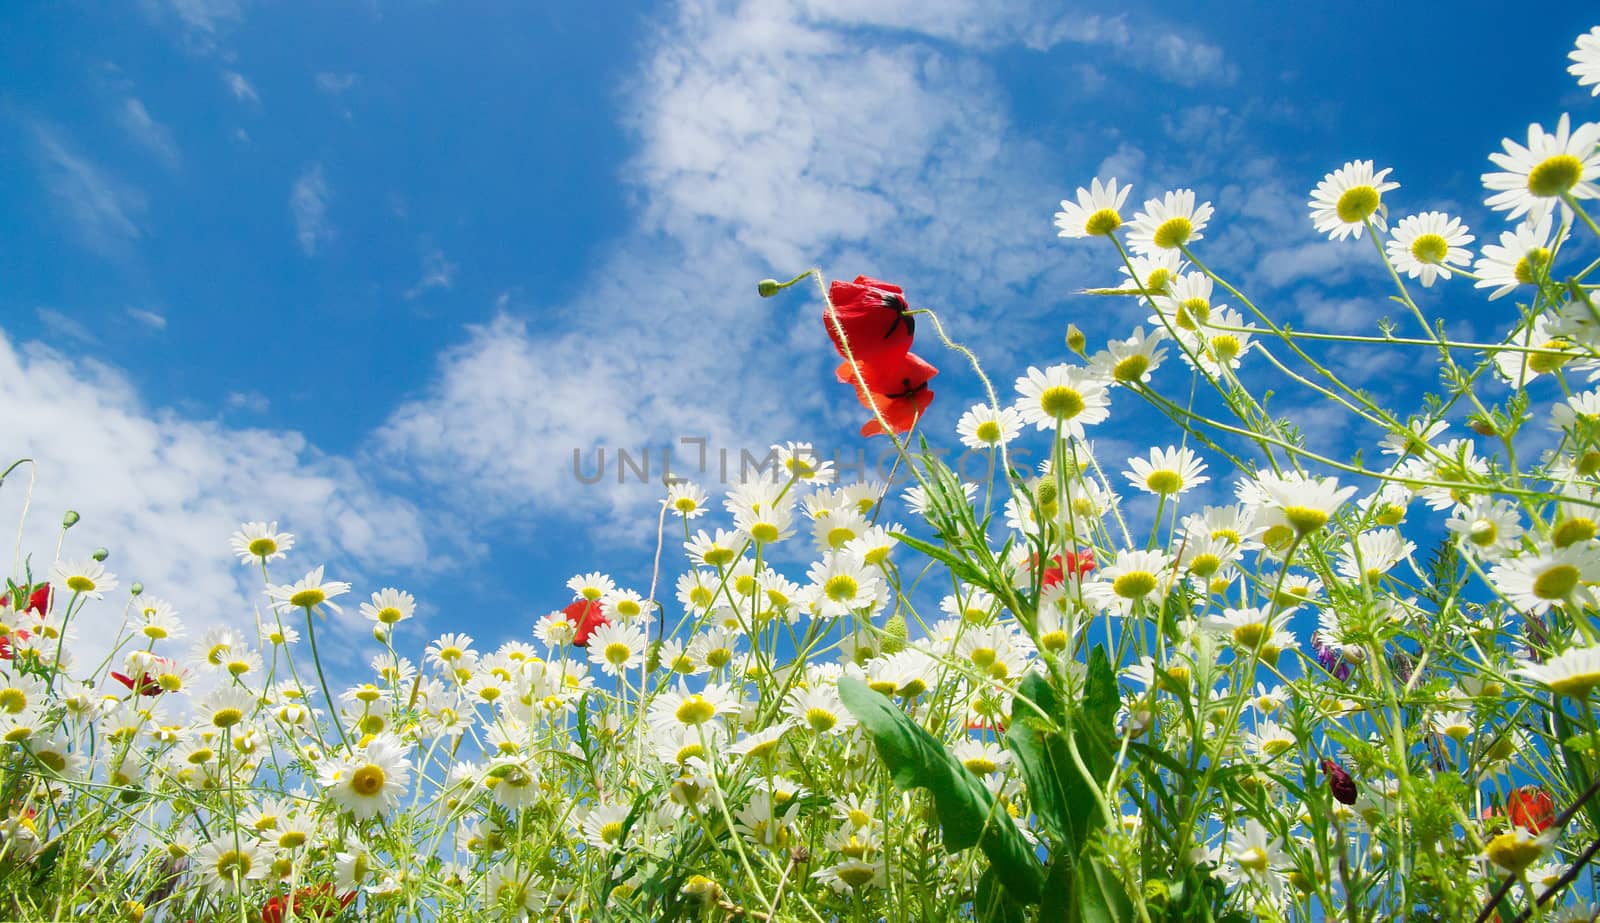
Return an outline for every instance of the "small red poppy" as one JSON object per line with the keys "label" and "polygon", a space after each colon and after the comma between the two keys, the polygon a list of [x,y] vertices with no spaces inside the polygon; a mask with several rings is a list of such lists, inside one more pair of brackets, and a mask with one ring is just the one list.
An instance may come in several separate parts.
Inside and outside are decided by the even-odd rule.
{"label": "small red poppy", "polygon": [[1529,785],[1516,790],[1508,797],[1507,812],[1512,824],[1529,830],[1537,834],[1543,832],[1553,824],[1556,814],[1552,798],[1548,793],[1536,786]]}
{"label": "small red poppy", "polygon": [[336,896],[331,882],[298,888],[291,898],[287,895],[275,895],[262,906],[261,915],[262,923],[282,923],[287,919],[291,904],[296,920],[317,921],[331,919],[351,903],[357,896],[355,891]]}
{"label": "small red poppy", "polygon": [[[42,583],[35,586],[29,594],[28,604],[24,610],[35,614],[42,619],[47,615],[51,604],[51,586],[47,583]],[[0,635],[0,659],[11,660],[14,656],[11,642],[8,636]],[[10,594],[0,594],[0,607],[8,607],[10,603]],[[15,633],[21,639],[27,639],[30,635],[26,629],[16,629]]]}
{"label": "small red poppy", "polygon": [[573,643],[577,646],[586,648],[590,635],[596,630],[610,623],[599,602],[581,598],[566,606],[563,611],[568,621],[576,626]]}
{"label": "small red poppy", "polygon": [[[874,393],[889,394],[924,385],[938,374],[938,369],[912,352],[898,355],[881,355],[870,360],[857,360],[856,366],[860,371],[860,377],[868,390]],[[856,383],[856,373],[848,360],[838,366],[836,371],[837,380],[842,383]]]}
{"label": "small red poppy", "polygon": [[1051,565],[1045,569],[1042,575],[1042,586],[1047,588],[1063,582],[1067,570],[1071,570],[1077,578],[1081,578],[1094,570],[1096,565],[1092,549],[1084,549],[1078,552],[1067,552],[1051,559]]}
{"label": "small red poppy", "polygon": [[109,675],[130,690],[137,690],[138,694],[142,696],[155,697],[164,691],[157,680],[147,672],[141,674],[137,682],[133,678],[117,672],[113,672]]}
{"label": "small red poppy", "polygon": [[915,323],[902,289],[898,286],[865,276],[857,276],[853,282],[833,281],[830,286],[829,299],[832,306],[832,316],[824,307],[823,322],[840,356],[846,355],[839,328],[842,328],[852,355],[859,360],[904,353],[909,350],[914,335]]}

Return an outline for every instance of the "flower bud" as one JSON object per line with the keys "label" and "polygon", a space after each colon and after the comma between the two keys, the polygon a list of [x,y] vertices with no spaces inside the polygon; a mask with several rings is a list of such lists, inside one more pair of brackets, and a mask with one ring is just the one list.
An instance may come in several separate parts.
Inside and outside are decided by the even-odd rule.
{"label": "flower bud", "polygon": [[1086,344],[1086,338],[1083,332],[1078,328],[1076,324],[1069,324],[1066,336],[1066,344],[1069,350],[1081,356],[1084,355]]}
{"label": "flower bud", "polygon": [[69,529],[79,522],[80,516],[76,511],[70,509],[64,514],[62,522],[63,529]]}
{"label": "flower bud", "polygon": [[91,556],[95,561],[103,563],[109,556],[109,550],[103,547],[95,549]]}
{"label": "flower bud", "polygon": [[134,582],[130,587],[130,594],[136,597],[142,594],[144,588],[141,582]]}
{"label": "flower bud", "polygon": [[781,285],[777,280],[771,279],[763,279],[758,284],[758,292],[761,297],[770,297],[774,295],[781,289]]}

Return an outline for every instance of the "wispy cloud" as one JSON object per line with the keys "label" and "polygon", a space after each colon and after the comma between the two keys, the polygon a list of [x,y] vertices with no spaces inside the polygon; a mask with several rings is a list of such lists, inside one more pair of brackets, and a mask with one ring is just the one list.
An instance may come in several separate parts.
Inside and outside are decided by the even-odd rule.
{"label": "wispy cloud", "polygon": [[208,54],[216,51],[218,38],[222,33],[242,19],[245,5],[244,0],[142,0],[141,5],[148,17],[157,24],[170,24],[178,41],[194,52]]}
{"label": "wispy cloud", "polygon": [[330,194],[323,167],[319,162],[310,166],[297,178],[292,187],[289,201],[290,209],[294,219],[297,239],[302,250],[308,256],[315,255],[319,246],[332,238],[333,230],[327,220],[327,204]]}
{"label": "wispy cloud", "polygon": [[405,292],[406,299],[414,299],[430,289],[449,289],[453,285],[455,274],[458,268],[457,264],[448,260],[442,250],[436,247],[430,247],[425,251],[422,261],[421,276],[415,285]]}
{"label": "wispy cloud", "polygon": [[354,73],[343,73],[327,71],[318,72],[315,79],[319,90],[330,95],[336,95],[341,94],[352,88],[359,81],[359,76]]}
{"label": "wispy cloud", "polygon": [[37,125],[35,132],[37,150],[57,212],[86,247],[103,255],[118,256],[123,254],[130,243],[142,235],[135,218],[145,209],[146,199],[141,191],[119,180],[72,148],[64,137],[52,128]]}
{"label": "wispy cloud", "polygon": [[250,81],[242,74],[235,71],[224,71],[222,76],[225,84],[234,97],[241,102],[254,103],[259,101],[259,95]]}
{"label": "wispy cloud", "polygon": [[52,342],[58,342],[69,340],[82,344],[89,344],[97,342],[97,338],[87,325],[76,319],[51,308],[40,307],[36,311],[36,316]]}
{"label": "wispy cloud", "polygon": [[129,97],[118,112],[118,121],[134,142],[139,145],[169,168],[177,168],[181,161],[181,155],[169,129],[154,119],[141,100]]}
{"label": "wispy cloud", "polygon": [[168,322],[166,316],[155,311],[129,306],[124,309],[127,316],[153,330],[159,331],[166,329]]}

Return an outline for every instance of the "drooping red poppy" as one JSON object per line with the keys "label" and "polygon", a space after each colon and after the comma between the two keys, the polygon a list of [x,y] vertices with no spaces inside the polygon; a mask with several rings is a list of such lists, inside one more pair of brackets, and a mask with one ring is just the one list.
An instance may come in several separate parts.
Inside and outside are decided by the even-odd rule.
{"label": "drooping red poppy", "polygon": [[296,920],[317,921],[332,919],[358,896],[354,890],[337,896],[331,882],[297,888],[293,895],[275,895],[264,904],[261,911],[261,923],[281,923],[288,919],[291,904]]}
{"label": "drooping red poppy", "polygon": [[858,275],[853,282],[833,281],[829,290],[832,314],[824,307],[823,322],[840,356],[845,355],[844,343],[839,335],[841,327],[852,354],[858,361],[884,355],[903,354],[911,348],[916,323],[900,286]]}
{"label": "drooping red poppy", "polygon": [[158,681],[147,672],[142,673],[137,681],[130,677],[121,673],[113,671],[110,676],[130,690],[136,690],[139,696],[155,697],[164,691]]}
{"label": "drooping red poppy", "polygon": [[[924,385],[938,374],[938,369],[917,355],[908,352],[903,354],[877,356],[869,360],[857,359],[856,366],[868,390],[875,393],[889,394]],[[856,373],[848,360],[836,367],[836,378],[842,383],[855,383]]]}
{"label": "drooping red poppy", "polygon": [[1326,758],[1321,761],[1321,767],[1327,778],[1330,790],[1336,800],[1345,805],[1351,805],[1355,803],[1358,794],[1356,784],[1347,770],[1338,762],[1330,758]]}
{"label": "drooping red poppy", "polygon": [[1522,827],[1535,833],[1541,833],[1553,824],[1556,814],[1552,798],[1548,793],[1536,786],[1529,785],[1518,789],[1511,793],[1507,801],[1507,812],[1511,823],[1515,826]]}
{"label": "drooping red poppy", "polygon": [[609,619],[605,616],[601,602],[580,598],[567,606],[563,611],[569,622],[577,626],[573,642],[578,647],[586,647],[590,636],[595,630],[609,624]]}
{"label": "drooping red poppy", "polygon": [[[857,397],[862,406],[871,410],[874,406],[895,433],[903,433],[909,431],[931,402],[935,394],[924,383],[889,393],[868,393],[856,382]],[[875,416],[861,427],[860,434],[866,437],[883,434],[887,432]]]}

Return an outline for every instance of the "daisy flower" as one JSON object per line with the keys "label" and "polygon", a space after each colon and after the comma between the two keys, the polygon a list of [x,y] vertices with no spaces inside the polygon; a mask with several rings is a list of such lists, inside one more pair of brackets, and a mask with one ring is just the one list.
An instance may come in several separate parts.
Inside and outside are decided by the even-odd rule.
{"label": "daisy flower", "polygon": [[1165,449],[1151,448],[1149,460],[1137,457],[1128,460],[1131,470],[1122,472],[1128,481],[1140,490],[1159,496],[1179,495],[1211,479],[1202,474],[1206,466],[1193,451],[1186,447],[1169,447]]}
{"label": "daisy flower", "polygon": [[1304,535],[1322,528],[1332,517],[1341,505],[1357,492],[1357,487],[1338,487],[1336,478],[1283,478],[1264,476],[1259,482],[1271,504],[1279,510],[1296,533]]}
{"label": "daisy flower", "polygon": [[791,692],[785,702],[784,713],[791,717],[798,727],[807,728],[819,734],[840,734],[854,726],[857,721],[843,705],[836,688],[830,685],[796,689]]}
{"label": "daisy flower", "polygon": [[626,670],[637,668],[643,663],[647,637],[639,626],[611,623],[595,630],[590,636],[587,650],[590,661],[600,666],[603,672],[616,677]]}
{"label": "daisy flower", "polygon": [[882,583],[876,571],[867,567],[865,562],[850,554],[833,554],[825,561],[814,562],[808,572],[808,578],[818,589],[818,615],[822,617],[840,617],[848,615],[853,611],[876,606]]}
{"label": "daisy flower", "polygon": [[1600,95],[1600,26],[1596,26],[1587,33],[1581,35],[1577,38],[1574,50],[1567,56],[1574,62],[1567,70],[1577,78],[1579,86],[1593,85],[1592,95]]}
{"label": "daisy flower", "polygon": [[1162,198],[1151,198],[1144,203],[1144,211],[1137,213],[1129,231],[1129,244],[1136,252],[1146,255],[1162,250],[1176,250],[1180,247],[1202,239],[1201,233],[1214,213],[1211,203],[1207,202],[1195,206],[1195,193],[1190,188],[1167,192]]}
{"label": "daisy flower", "polygon": [[1547,279],[1554,248],[1567,237],[1564,231],[1553,239],[1554,215],[1547,213],[1535,221],[1524,222],[1514,229],[1500,233],[1500,244],[1485,245],[1474,267],[1475,274],[1480,277],[1475,284],[1476,288],[1497,287],[1488,300],[1495,300],[1511,292],[1519,285],[1534,285]]}
{"label": "daisy flower", "polygon": [[567,587],[573,591],[576,597],[580,597],[592,602],[600,599],[615,588],[615,584],[610,577],[601,573],[596,572],[574,576],[567,581]]}
{"label": "daisy flower", "polygon": [[342,595],[350,590],[351,584],[340,581],[324,581],[324,566],[319,565],[299,581],[288,585],[269,585],[266,590],[268,597],[276,601],[278,609],[303,608],[309,612],[324,605],[342,614],[342,608],[330,601],[332,597]]}
{"label": "daisy flower", "polygon": [[1118,269],[1126,278],[1118,285],[1119,290],[1142,291],[1148,295],[1164,294],[1173,280],[1182,273],[1187,264],[1177,250],[1159,250],[1149,254],[1133,255],[1130,259],[1132,274],[1126,264]]}
{"label": "daisy flower", "polygon": [[1026,375],[1017,379],[1016,388],[1021,396],[1015,406],[1023,421],[1034,424],[1038,430],[1047,430],[1060,426],[1068,435],[1081,439],[1085,436],[1083,425],[1103,422],[1109,415],[1107,390],[1103,381],[1084,368],[1062,364],[1041,371],[1036,367],[1030,367]]}
{"label": "daisy flower", "polygon": [[[1129,550],[1119,553],[1114,561],[1102,569],[1096,579],[1084,585],[1083,591],[1086,598],[1097,607],[1125,616],[1130,615],[1138,603],[1156,601],[1163,593],[1164,574],[1170,567],[1170,559],[1164,552],[1154,551]],[[1170,576],[1165,576],[1166,581],[1170,584]]]}
{"label": "daisy flower", "polygon": [[725,567],[735,560],[743,543],[737,533],[718,528],[713,536],[709,535],[703,530],[698,531],[693,539],[684,542],[684,548],[695,563],[714,568]]}
{"label": "daisy flower", "polygon": [[335,758],[324,763],[318,773],[318,780],[334,804],[342,810],[349,811],[358,822],[386,814],[398,805],[400,795],[407,790],[410,780],[411,762],[405,754],[407,748],[399,739],[384,732],[375,737],[351,756]]}
{"label": "daisy flower", "polygon": [[1207,615],[1202,625],[1206,630],[1228,638],[1235,647],[1245,651],[1256,650],[1272,635],[1271,612],[1258,607],[1240,609],[1225,608],[1221,615]]}
{"label": "daisy flower", "polygon": [[245,522],[230,538],[230,543],[235,554],[239,556],[241,563],[248,564],[259,562],[266,563],[285,557],[288,550],[292,549],[295,539],[293,533],[277,533],[277,521],[269,522]]}
{"label": "daisy flower", "polygon": [[1399,187],[1398,183],[1386,181],[1390,168],[1374,172],[1373,160],[1348,162],[1338,170],[1326,175],[1313,191],[1308,203],[1315,228],[1319,233],[1327,233],[1332,240],[1341,240],[1352,236],[1359,238],[1368,219],[1378,230],[1386,230],[1385,209],[1382,203],[1382,195]]}
{"label": "daisy flower", "polygon": [[997,408],[984,404],[977,404],[964,413],[957,425],[957,431],[963,445],[975,450],[990,449],[1011,441],[1019,432],[1023,422],[1020,414],[1012,407]]}
{"label": "daisy flower", "polygon": [[1516,672],[1556,692],[1576,698],[1584,697],[1600,683],[1600,646],[1589,646],[1572,648],[1541,663],[1532,661],[1520,661]]}
{"label": "daisy flower", "polygon": [[116,576],[107,572],[103,564],[91,558],[74,561],[58,561],[52,568],[50,579],[52,583],[64,586],[73,593],[96,599],[102,599],[104,593],[114,590],[119,585]]}
{"label": "daisy flower", "polygon": [[1431,287],[1436,278],[1450,279],[1452,268],[1463,268],[1471,261],[1471,253],[1466,248],[1475,238],[1459,220],[1436,210],[1400,219],[1385,247],[1397,271],[1405,272],[1410,278],[1420,278],[1423,287]]}
{"label": "daisy flower", "polygon": [[1476,496],[1469,506],[1457,506],[1445,525],[1448,531],[1458,536],[1481,554],[1493,560],[1516,548],[1516,541],[1523,533],[1518,508],[1509,501]]}
{"label": "daisy flower", "polygon": [[1165,329],[1157,328],[1147,337],[1141,325],[1125,340],[1109,340],[1106,349],[1090,359],[1090,369],[1098,375],[1122,384],[1145,383],[1150,381],[1152,372],[1159,367],[1165,356],[1164,341],[1168,338]]}
{"label": "daisy flower", "polygon": [[1370,583],[1376,583],[1379,578],[1415,551],[1415,543],[1403,539],[1395,529],[1379,529],[1358,534],[1353,548],[1346,545],[1339,553],[1338,564],[1338,574],[1354,581],[1365,580]]}
{"label": "daisy flower", "polygon": [[370,602],[360,603],[360,612],[372,622],[389,628],[413,616],[415,605],[415,599],[410,593],[392,588],[386,588],[372,594]]}
{"label": "daisy flower", "polygon": [[1541,615],[1554,605],[1575,598],[1587,602],[1592,597],[1585,584],[1600,579],[1600,552],[1585,543],[1559,548],[1551,547],[1498,564],[1490,571],[1489,582],[1514,606],[1531,615]]}
{"label": "daisy flower", "polygon": [[670,509],[685,519],[694,519],[704,514],[707,506],[707,495],[703,489],[689,481],[682,480],[669,485],[666,499],[662,502]]}
{"label": "daisy flower", "polygon": [[1548,133],[1537,123],[1529,125],[1527,147],[1503,138],[1504,153],[1491,153],[1488,158],[1502,170],[1482,175],[1483,186],[1494,193],[1485,202],[1490,208],[1507,212],[1508,219],[1516,219],[1527,213],[1529,221],[1538,221],[1547,215],[1555,202],[1564,195],[1585,199],[1600,197],[1600,191],[1593,182],[1600,174],[1600,123],[1586,123],[1571,131],[1569,115],[1562,114],[1553,133]]}
{"label": "daisy flower", "polygon": [[739,707],[738,699],[727,686],[711,683],[698,693],[690,693],[680,679],[678,687],[661,692],[649,703],[648,722],[653,736],[661,738],[682,730],[691,731],[711,721],[719,715],[737,711]]}
{"label": "daisy flower", "polygon": [[267,875],[270,865],[268,853],[257,841],[244,837],[225,837],[220,840],[204,844],[195,851],[192,860],[204,890],[208,892],[235,894],[246,889],[251,882],[259,881]]}
{"label": "daisy flower", "polygon": [[812,444],[804,442],[789,442],[784,445],[772,445],[769,456],[777,459],[792,480],[818,485],[825,485],[833,482],[835,478],[834,465],[832,461],[821,461]]}
{"label": "daisy flower", "polygon": [[1091,236],[1110,236],[1123,224],[1120,211],[1131,190],[1131,185],[1119,186],[1114,176],[1103,186],[1098,178],[1092,180],[1090,189],[1078,188],[1075,201],[1061,200],[1061,210],[1055,216],[1054,222],[1059,231],[1058,236],[1065,238],[1081,238]]}

